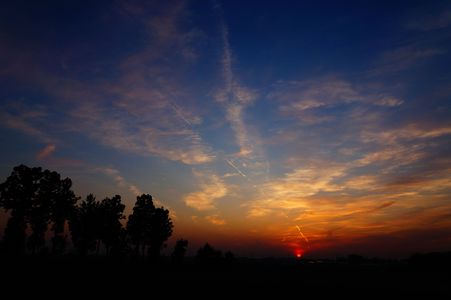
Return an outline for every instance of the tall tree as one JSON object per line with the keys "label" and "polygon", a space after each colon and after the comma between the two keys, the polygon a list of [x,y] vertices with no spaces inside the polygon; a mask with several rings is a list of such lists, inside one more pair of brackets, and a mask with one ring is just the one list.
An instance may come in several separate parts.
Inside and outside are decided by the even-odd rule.
{"label": "tall tree", "polygon": [[52,224],[51,230],[53,231],[52,244],[52,250],[54,254],[61,253],[64,251],[65,246],[64,229],[66,220],[68,220],[73,213],[75,208],[75,204],[78,199],[72,190],[71,191],[72,182],[70,178],[61,179],[60,173],[44,170],[40,186],[42,197],[48,203],[49,211],[48,219]]}
{"label": "tall tree", "polygon": [[146,239],[149,246],[148,251],[149,256],[153,258],[159,257],[161,249],[165,243],[172,234],[173,225],[169,216],[169,210],[162,208],[156,208],[149,223],[150,223],[146,233]]}
{"label": "tall tree", "polygon": [[25,245],[27,222],[30,222],[33,230],[32,236],[30,240],[30,246],[33,250],[41,246],[45,243],[44,237],[47,227],[47,223],[44,205],[38,195],[39,181],[42,174],[41,168],[30,168],[24,165],[19,165],[14,168],[11,174],[4,183],[0,184],[0,206],[6,210],[11,212],[3,238],[3,246],[9,254],[22,254],[25,249]]}
{"label": "tall tree", "polygon": [[147,194],[142,195],[137,197],[135,205],[133,209],[133,213],[129,217],[127,223],[127,231],[135,248],[135,253],[138,254],[141,251],[143,255],[146,245],[146,232],[149,226],[149,221],[152,217],[153,212],[155,209],[153,202],[152,196]]}
{"label": "tall tree", "polygon": [[33,254],[45,245],[45,234],[48,228],[48,223],[53,222],[52,229],[54,233],[53,245],[55,251],[60,248],[59,253],[63,250],[62,243],[63,239],[64,225],[77,199],[71,189],[71,180],[68,178],[61,180],[60,175],[56,172],[52,172],[48,170],[42,171],[42,168],[30,168],[24,165],[14,167],[13,171],[6,181],[0,185],[0,205],[7,210],[11,210],[11,218],[9,219],[3,242],[6,249],[12,253],[23,253],[26,235],[27,224],[29,224],[32,231],[27,244]]}
{"label": "tall tree", "polygon": [[81,255],[85,255],[96,248],[98,238],[100,234],[101,226],[99,211],[100,204],[97,202],[94,195],[90,194],[76,207],[69,221],[69,228],[74,246]]}
{"label": "tall tree", "polygon": [[102,229],[101,227],[100,237],[105,247],[107,255],[109,254],[112,247],[116,246],[120,243],[122,226],[120,220],[126,218],[123,214],[125,207],[121,202],[121,195],[116,195],[111,198],[105,198],[100,204],[100,215],[102,223]]}
{"label": "tall tree", "polygon": [[140,249],[143,255],[144,255],[146,247],[149,255],[153,257],[159,256],[162,247],[164,243],[172,234],[173,225],[169,216],[169,210],[162,208],[155,208],[153,202],[152,195],[145,194],[138,196],[135,205],[127,223],[127,230],[135,247],[136,254]]}
{"label": "tall tree", "polygon": [[71,189],[72,183],[71,179],[67,178],[60,181],[60,188],[55,198],[54,199],[55,201],[51,203],[51,210],[50,219],[53,223],[52,228],[54,234],[52,240],[52,247],[54,253],[62,253],[65,249],[65,239],[64,234],[66,221],[68,221],[73,214],[75,210],[75,204],[79,198],[77,197]]}

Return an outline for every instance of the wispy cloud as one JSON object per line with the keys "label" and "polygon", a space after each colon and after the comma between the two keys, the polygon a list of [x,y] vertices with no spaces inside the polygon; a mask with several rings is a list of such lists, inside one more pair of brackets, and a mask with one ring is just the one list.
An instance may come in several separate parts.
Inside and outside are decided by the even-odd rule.
{"label": "wispy cloud", "polygon": [[402,105],[404,102],[403,100],[392,97],[383,97],[383,98],[375,100],[374,103],[376,105],[381,106],[394,107]]}
{"label": "wispy cloud", "polygon": [[375,67],[368,72],[369,75],[379,75],[387,73],[393,73],[403,71],[408,69],[430,58],[446,53],[445,49],[422,46],[410,45],[406,45],[385,51],[380,57],[376,63]]}
{"label": "wispy cloud", "polygon": [[[80,131],[87,134],[95,140],[105,145],[121,150],[136,153],[142,155],[156,155],[171,160],[178,161],[188,164],[200,164],[210,162],[214,160],[215,156],[204,143],[198,133],[191,129],[186,127],[177,117],[170,113],[171,108],[167,106],[161,109],[149,111],[143,108],[139,116],[134,117],[126,111],[86,104],[71,113],[74,119],[78,121],[79,126],[71,128],[74,130]],[[169,118],[174,123],[167,122],[162,129],[163,121],[168,121]],[[159,126],[157,124],[163,117],[164,119]],[[117,115],[114,119],[110,118],[111,115]]]}
{"label": "wispy cloud", "polygon": [[416,140],[436,138],[439,137],[449,135],[451,134],[451,127],[446,126],[440,127],[434,126],[436,127],[426,128],[422,125],[413,123],[402,127],[382,131],[366,131],[362,132],[362,140],[365,142],[371,142],[388,143],[392,144],[396,142]]}
{"label": "wispy cloud", "polygon": [[13,105],[7,105],[2,107],[2,111],[0,111],[0,123],[4,126],[21,132],[29,136],[39,142],[49,144],[53,144],[56,140],[49,134],[40,128],[45,121],[47,114],[46,110],[41,107],[31,107],[21,103],[16,103]]}
{"label": "wispy cloud", "polygon": [[190,193],[183,198],[185,204],[190,207],[194,208],[200,211],[211,210],[216,208],[215,204],[217,200],[222,198],[227,195],[228,189],[226,185],[220,177],[210,172],[202,172],[193,170],[193,174],[198,179],[199,185],[200,190]]}
{"label": "wispy cloud", "polygon": [[334,179],[339,178],[345,175],[346,167],[339,165],[335,166],[331,165],[327,166],[323,165],[317,165],[315,166],[309,166],[301,167],[289,173],[286,173],[282,180],[271,182],[266,185],[267,190],[266,194],[269,194],[281,199],[284,198],[288,200],[292,198],[306,197],[314,195],[321,191],[330,192],[341,190],[342,187],[334,183]]}
{"label": "wispy cloud", "polygon": [[36,156],[38,160],[43,160],[47,158],[56,150],[56,146],[54,144],[50,144],[46,146],[40,151],[38,153]]}
{"label": "wispy cloud", "polygon": [[[159,51],[155,52],[152,46],[156,46],[157,49],[166,48],[172,48],[177,50],[178,54],[185,60],[190,62],[195,60],[199,57],[196,49],[193,45],[196,40],[203,38],[203,34],[198,28],[192,28],[188,30],[181,28],[178,23],[186,12],[187,1],[179,0],[174,1],[170,1],[170,5],[165,5],[158,2],[140,2],[136,3],[124,2],[118,2],[117,7],[122,13],[131,18],[134,22],[138,21],[144,25],[148,35],[152,40],[152,45],[149,45],[148,51],[142,52],[137,56],[144,55],[149,58],[157,54],[163,54]],[[153,17],[149,17],[149,12],[153,13]]]}
{"label": "wispy cloud", "polygon": [[406,24],[406,28],[410,29],[422,31],[428,31],[446,28],[451,25],[451,10],[446,10],[436,14],[432,14],[424,15],[417,17]]}
{"label": "wispy cloud", "polygon": [[335,121],[338,116],[327,114],[327,109],[337,107],[344,107],[354,105],[359,105],[367,107],[371,107],[372,105],[384,107],[393,107],[402,105],[404,101],[393,96],[384,93],[371,91],[364,87],[353,84],[350,82],[336,76],[327,76],[325,77],[302,81],[279,81],[273,88],[267,98],[277,100],[279,107],[279,112],[285,116],[293,117],[305,124],[315,124]]}
{"label": "wispy cloud", "polygon": [[244,109],[248,106],[257,98],[257,92],[241,85],[235,75],[232,69],[232,51],[229,43],[228,30],[225,24],[222,22],[221,30],[223,43],[222,70],[223,77],[226,85],[216,93],[216,100],[225,105],[227,119],[235,133],[235,139],[237,144],[240,148],[239,155],[245,157],[253,154],[254,151],[252,142],[246,125],[244,119]]}
{"label": "wispy cloud", "polygon": [[[397,198],[393,198],[391,194],[381,193],[365,197],[336,195],[332,196],[298,199],[296,206],[289,202],[285,202],[275,198],[262,200],[252,203],[249,216],[253,219],[258,218],[271,219],[272,230],[267,232],[275,238],[279,237],[281,242],[290,247],[299,247],[296,235],[293,230],[287,232],[286,228],[289,223],[291,228],[294,224],[300,224],[304,232],[308,232],[309,246],[314,251],[335,246],[350,239],[356,239],[378,234],[389,235],[400,228],[412,230],[421,230],[422,224],[435,224],[428,229],[445,227],[443,211],[439,212],[436,208],[443,207],[439,199],[433,197],[426,203],[412,202],[412,195],[403,197],[400,193]],[[425,223],[419,224],[418,219]],[[285,213],[279,215],[281,211]]]}
{"label": "wispy cloud", "polygon": [[335,105],[340,103],[345,104],[364,100],[360,92],[347,81],[334,77],[327,77],[316,80],[298,81],[280,82],[275,86],[275,90],[269,95],[269,98],[277,99],[283,103],[287,103],[280,107],[280,110],[284,112],[301,111]]}
{"label": "wispy cloud", "polygon": [[[266,216],[280,209],[297,211],[313,209],[313,201],[316,207],[321,203],[320,199],[329,194],[335,195],[339,198],[346,196],[358,198],[361,192],[366,193],[380,199],[386,199],[390,201],[397,198],[430,191],[438,192],[440,185],[444,190],[449,186],[449,182],[441,180],[447,176],[440,173],[436,169],[426,177],[418,177],[414,179],[401,182],[388,184],[390,178],[397,178],[398,174],[422,166],[430,163],[430,145],[436,147],[440,144],[438,140],[433,144],[425,143],[426,139],[438,138],[450,134],[447,127],[427,128],[408,125],[399,129],[375,132],[374,135],[364,134],[363,143],[370,143],[374,145],[366,150],[352,151],[351,155],[354,159],[347,158],[347,162],[340,162],[332,160],[327,161],[323,159],[315,160],[310,156],[310,160],[292,160],[287,164],[293,170],[260,186],[261,198],[251,204],[248,214],[253,217]],[[442,161],[448,171],[449,162]],[[399,187],[403,186],[399,189],[394,189],[394,185]]]}
{"label": "wispy cloud", "polygon": [[143,194],[139,188],[135,185],[128,182],[126,180],[121,174],[119,170],[109,167],[104,167],[102,168],[95,168],[95,170],[105,174],[109,176],[113,179],[119,187],[124,187],[128,189],[133,195],[137,196]]}
{"label": "wispy cloud", "polygon": [[221,66],[222,76],[224,80],[224,86],[216,91],[215,96],[216,101],[224,107],[226,114],[226,119],[234,133],[235,141],[239,151],[226,155],[225,162],[241,176],[250,180],[266,175],[269,170],[269,165],[265,156],[257,130],[246,121],[246,109],[255,102],[258,97],[258,92],[242,84],[233,70],[233,58],[232,49],[229,42],[229,31],[224,21],[221,21],[221,33],[223,45],[222,51]]}
{"label": "wispy cloud", "polygon": [[[191,39],[185,37],[186,31],[179,28],[178,24],[183,15],[183,4],[172,7],[164,7],[161,14],[155,17],[149,17],[147,8],[137,9],[138,4],[131,14],[147,30],[148,46],[135,53],[132,53],[111,67],[117,76],[100,81],[91,82],[70,78],[61,78],[45,71],[44,67],[35,65],[34,69],[39,70],[32,81],[46,91],[61,114],[58,129],[73,132],[78,132],[89,137],[96,142],[120,150],[146,156],[151,155],[192,165],[208,163],[215,159],[215,155],[209,146],[205,143],[196,127],[203,121],[189,103],[193,97],[186,90],[184,84],[174,79],[181,63],[176,60],[182,55],[178,50],[191,47]],[[4,112],[3,122],[9,127],[15,128],[34,136],[48,144],[53,142],[30,117],[15,113]],[[41,122],[48,125],[54,121],[43,116]],[[173,61],[167,59],[168,52],[174,57]],[[159,27],[160,21],[169,27]]]}

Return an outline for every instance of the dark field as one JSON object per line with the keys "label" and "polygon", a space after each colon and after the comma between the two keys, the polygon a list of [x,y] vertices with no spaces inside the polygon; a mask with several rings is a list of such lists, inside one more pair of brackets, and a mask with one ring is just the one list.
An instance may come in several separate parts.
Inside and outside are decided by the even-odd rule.
{"label": "dark field", "polygon": [[418,296],[422,298],[437,299],[451,296],[451,277],[449,255],[425,256],[403,261],[364,260],[360,261],[323,261],[284,259],[237,259],[231,262],[224,261],[200,264],[193,259],[187,258],[182,265],[175,265],[164,258],[156,263],[140,260],[113,260],[100,257],[89,257],[84,259],[68,256],[56,258],[52,257],[27,257],[20,259],[2,259],[1,270],[3,290],[18,284],[24,287],[15,290],[17,296],[50,296],[59,294],[58,289],[72,296],[85,297],[89,296],[104,297],[111,295],[119,297],[138,297],[144,299],[176,296],[206,298],[218,298],[263,297],[270,296],[276,299],[290,297],[300,298],[308,296],[352,296],[362,298],[400,296]]}

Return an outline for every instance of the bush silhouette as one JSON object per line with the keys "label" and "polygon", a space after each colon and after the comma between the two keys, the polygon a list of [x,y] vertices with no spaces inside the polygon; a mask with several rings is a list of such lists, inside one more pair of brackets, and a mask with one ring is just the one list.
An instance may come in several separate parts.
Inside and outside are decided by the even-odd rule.
{"label": "bush silhouette", "polygon": [[207,243],[197,251],[196,260],[199,263],[204,265],[217,263],[217,262],[221,261],[222,255],[221,251],[217,250],[210,245],[210,244]]}
{"label": "bush silhouette", "polygon": [[173,263],[177,264],[178,265],[182,264],[184,258],[187,250],[188,245],[188,241],[183,239],[178,239],[174,247],[174,249],[172,255],[171,255]]}

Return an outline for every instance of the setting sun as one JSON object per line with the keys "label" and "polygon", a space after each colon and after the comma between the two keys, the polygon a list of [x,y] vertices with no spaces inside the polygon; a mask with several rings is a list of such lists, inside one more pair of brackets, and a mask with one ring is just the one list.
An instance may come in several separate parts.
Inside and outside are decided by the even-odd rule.
{"label": "setting sun", "polygon": [[297,249],[296,248],[295,253],[296,258],[302,258],[304,254],[304,251],[301,249]]}

